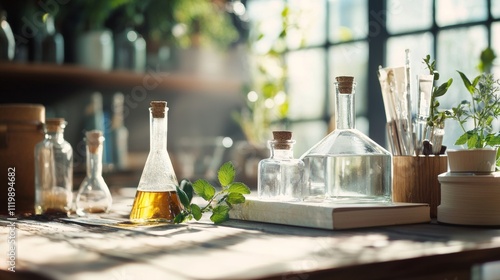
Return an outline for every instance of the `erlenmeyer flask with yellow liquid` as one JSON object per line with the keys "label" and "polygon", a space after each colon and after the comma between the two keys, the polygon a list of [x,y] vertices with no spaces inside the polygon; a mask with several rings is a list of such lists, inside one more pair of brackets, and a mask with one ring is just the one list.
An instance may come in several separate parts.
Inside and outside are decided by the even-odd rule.
{"label": "erlenmeyer flask with yellow liquid", "polygon": [[176,190],[178,183],[167,149],[168,111],[167,102],[163,101],[152,101],[150,109],[150,150],[138,187],[130,215],[130,221],[133,223],[173,223],[175,217],[182,209]]}

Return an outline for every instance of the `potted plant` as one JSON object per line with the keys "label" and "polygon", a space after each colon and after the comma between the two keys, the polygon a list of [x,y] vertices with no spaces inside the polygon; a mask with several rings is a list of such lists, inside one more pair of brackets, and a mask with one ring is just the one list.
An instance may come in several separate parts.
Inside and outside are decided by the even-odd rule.
{"label": "potted plant", "polygon": [[470,95],[470,99],[461,101],[455,108],[454,106],[449,114],[449,118],[456,120],[464,133],[456,140],[455,145],[464,145],[467,149],[447,151],[450,170],[452,172],[463,172],[486,173],[494,172],[496,168],[500,166],[500,155],[498,152],[498,145],[500,145],[500,132],[493,131],[493,121],[499,119],[500,115],[500,82],[492,74],[486,73],[482,73],[476,77],[472,81],[463,73],[457,70],[465,87]]}

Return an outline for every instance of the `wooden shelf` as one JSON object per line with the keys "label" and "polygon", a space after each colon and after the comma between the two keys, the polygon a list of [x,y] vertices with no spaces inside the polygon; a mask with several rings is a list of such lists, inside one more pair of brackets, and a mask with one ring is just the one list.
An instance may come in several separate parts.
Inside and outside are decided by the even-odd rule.
{"label": "wooden shelf", "polygon": [[137,73],[129,71],[109,71],[95,70],[73,65],[35,64],[7,63],[3,61],[0,65],[0,75],[2,78],[2,83],[0,83],[0,91],[8,93],[14,93],[35,87],[45,91],[50,90],[60,91],[70,88],[83,90],[87,89],[92,90],[116,90],[133,89],[134,87],[141,86],[148,90],[156,90],[163,89],[187,92],[200,92],[214,94],[227,94],[240,93],[242,84],[241,81],[227,80],[217,78],[203,77],[191,75],[162,72],[159,73],[152,69],[148,69],[145,73]]}

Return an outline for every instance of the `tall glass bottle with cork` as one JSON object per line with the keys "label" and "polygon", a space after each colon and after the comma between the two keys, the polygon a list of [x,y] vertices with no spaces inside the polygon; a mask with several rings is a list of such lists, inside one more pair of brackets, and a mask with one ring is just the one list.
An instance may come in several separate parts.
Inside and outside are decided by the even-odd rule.
{"label": "tall glass bottle with cork", "polygon": [[64,138],[64,130],[66,123],[63,118],[52,118],[46,120],[45,127],[45,139],[37,144],[35,148],[35,213],[39,215],[62,216],[66,216],[70,213],[72,198],[73,174],[73,150],[70,144]]}
{"label": "tall glass bottle with cork", "polygon": [[329,134],[309,150],[301,157],[306,164],[307,188],[306,200],[328,200],[336,202],[352,202],[356,203],[369,202],[387,202],[392,201],[392,154],[379,145],[367,136],[355,128],[355,85],[354,78],[349,76],[336,77],[335,87],[336,91],[336,129]]}
{"label": "tall glass bottle with cork", "polygon": [[103,132],[99,130],[86,131],[86,161],[87,173],[79,188],[76,199],[76,211],[78,215],[83,216],[91,214],[105,213],[109,211],[112,205],[112,197],[108,187],[102,176],[103,162],[103,143],[104,141]]}
{"label": "tall glass bottle with cork", "polygon": [[168,109],[166,101],[152,101],[150,109],[150,151],[141,176],[130,215],[130,221],[133,223],[154,223],[159,222],[172,223],[176,215],[180,213],[181,209],[181,205],[176,190],[178,183],[167,149]]}
{"label": "tall glass bottle with cork", "polygon": [[288,131],[273,131],[273,140],[269,141],[270,157],[259,162],[258,169],[258,197],[265,200],[297,201],[302,199],[301,191],[303,187],[303,182],[304,162],[299,159],[295,159],[293,153],[293,145],[296,141],[292,139],[292,132]]}

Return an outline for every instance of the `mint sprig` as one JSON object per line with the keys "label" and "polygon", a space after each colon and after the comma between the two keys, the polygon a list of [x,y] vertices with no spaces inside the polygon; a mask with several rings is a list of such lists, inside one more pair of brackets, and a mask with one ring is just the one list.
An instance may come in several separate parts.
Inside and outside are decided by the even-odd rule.
{"label": "mint sprig", "polygon": [[[178,196],[184,208],[174,219],[174,223],[182,223],[194,219],[198,221],[202,218],[203,214],[211,212],[210,220],[217,224],[221,223],[229,219],[229,212],[233,204],[239,204],[245,202],[244,194],[249,194],[250,190],[246,184],[239,182],[234,182],[236,171],[231,161],[225,163],[219,168],[217,176],[219,183],[221,187],[219,191],[209,182],[204,179],[199,179],[192,183],[188,179],[183,179],[177,189]],[[202,207],[192,202],[193,195],[195,194],[207,201],[206,205]]]}

